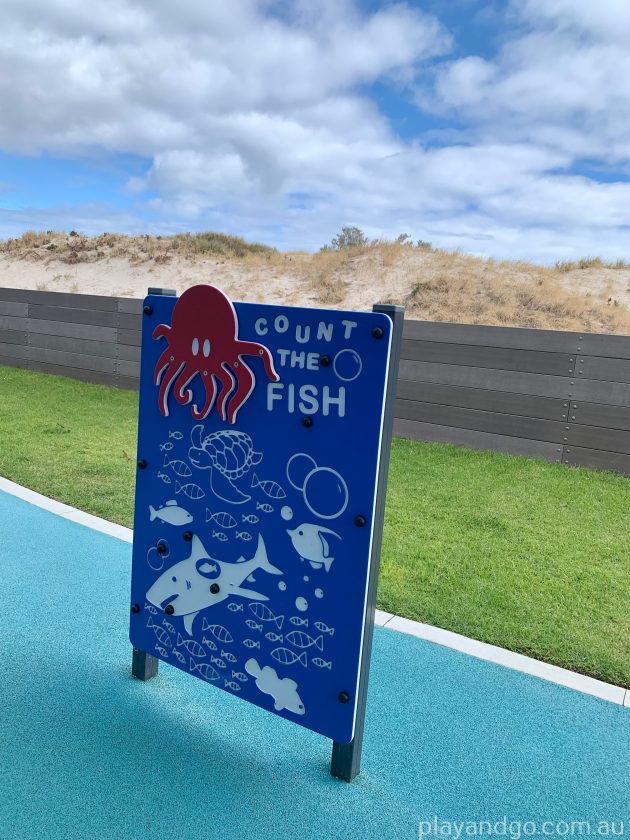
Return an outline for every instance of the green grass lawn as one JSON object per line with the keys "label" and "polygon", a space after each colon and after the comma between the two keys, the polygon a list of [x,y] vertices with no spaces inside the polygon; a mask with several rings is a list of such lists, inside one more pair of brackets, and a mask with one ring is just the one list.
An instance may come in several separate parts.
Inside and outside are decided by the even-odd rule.
{"label": "green grass lawn", "polygon": [[[630,687],[630,480],[611,473],[569,468],[540,461],[435,444],[395,440],[392,455],[379,595],[380,608],[520,652],[609,681]],[[135,469],[137,394],[0,366],[0,474],[44,494],[113,521],[131,526]]]}

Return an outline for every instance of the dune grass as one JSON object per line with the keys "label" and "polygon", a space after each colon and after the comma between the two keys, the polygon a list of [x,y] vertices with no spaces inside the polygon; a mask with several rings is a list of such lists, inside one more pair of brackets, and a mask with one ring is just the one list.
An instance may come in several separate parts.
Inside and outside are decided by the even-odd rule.
{"label": "dune grass", "polygon": [[[630,687],[630,481],[615,474],[553,465],[542,461],[397,439],[393,445],[379,593],[380,608],[474,637],[612,682]],[[135,471],[137,394],[0,366],[0,474],[51,497],[121,524],[131,525]]]}

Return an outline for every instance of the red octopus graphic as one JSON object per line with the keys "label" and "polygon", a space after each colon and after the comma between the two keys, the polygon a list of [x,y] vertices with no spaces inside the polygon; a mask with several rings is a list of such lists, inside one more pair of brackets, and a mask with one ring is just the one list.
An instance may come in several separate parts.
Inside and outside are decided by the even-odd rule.
{"label": "red octopus graphic", "polygon": [[185,291],[174,305],[171,325],[159,324],[153,332],[153,339],[167,338],[168,346],[161,354],[156,364],[154,378],[155,386],[159,385],[159,408],[164,417],[169,415],[168,398],[172,387],[177,403],[185,406],[193,400],[193,394],[188,386],[198,373],[203,379],[205,388],[205,401],[201,409],[195,403],[192,407],[193,418],[200,420],[208,416],[215,402],[219,416],[231,424],[235,422],[237,413],[253,391],[255,379],[250,367],[243,361],[243,356],[257,356],[262,359],[267,376],[273,381],[279,381],[270,351],[260,343],[240,340],[238,336],[238,319],[233,304],[225,294],[213,286],[199,284]]}

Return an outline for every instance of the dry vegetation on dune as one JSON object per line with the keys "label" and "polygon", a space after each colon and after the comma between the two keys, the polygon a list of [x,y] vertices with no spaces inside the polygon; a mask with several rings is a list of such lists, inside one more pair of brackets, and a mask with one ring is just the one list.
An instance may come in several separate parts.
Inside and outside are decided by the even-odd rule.
{"label": "dry vegetation on dune", "polygon": [[287,253],[220,233],[180,234],[173,236],[129,236],[107,233],[91,238],[75,233],[30,233],[0,243],[0,285],[54,290],[143,297],[148,285],[172,287],[179,292],[197,282],[214,282],[236,299],[365,310],[376,301],[402,303],[411,318],[544,328],[630,333],[630,264],[623,261],[605,265],[598,257],[560,263],[551,268],[520,261],[499,261],[431,248],[429,243],[375,242],[351,248],[329,248],[316,253]]}

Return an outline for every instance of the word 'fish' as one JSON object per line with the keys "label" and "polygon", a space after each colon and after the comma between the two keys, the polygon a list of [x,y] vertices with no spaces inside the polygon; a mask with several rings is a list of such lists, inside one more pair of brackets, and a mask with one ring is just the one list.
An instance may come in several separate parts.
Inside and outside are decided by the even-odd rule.
{"label": "word 'fish'", "polygon": [[222,511],[213,514],[207,507],[206,509],[206,523],[211,522],[215,522],[220,527],[226,529],[230,529],[235,527],[237,523],[236,519],[229,513]]}
{"label": "word 'fish'", "polygon": [[248,604],[250,611],[261,621],[266,622],[270,621],[276,624],[278,630],[281,630],[284,619],[284,615],[280,616],[276,616],[266,605],[258,602]]}
{"label": "word 'fish'", "polygon": [[270,655],[280,663],[286,665],[290,665],[299,662],[303,667],[307,667],[307,655],[305,651],[298,655],[293,651],[284,647],[274,649]]}
{"label": "word 'fish'", "polygon": [[286,498],[286,494],[282,487],[277,482],[269,480],[260,480],[254,472],[251,487],[256,488],[260,487],[264,494],[270,498],[277,499],[282,499]]}
{"label": "word 'fish'", "polygon": [[168,455],[165,455],[163,465],[165,468],[170,467],[177,476],[184,477],[188,477],[192,476],[192,471],[188,465],[181,460],[175,459],[169,461]]}

